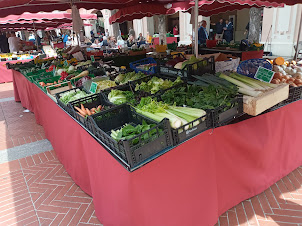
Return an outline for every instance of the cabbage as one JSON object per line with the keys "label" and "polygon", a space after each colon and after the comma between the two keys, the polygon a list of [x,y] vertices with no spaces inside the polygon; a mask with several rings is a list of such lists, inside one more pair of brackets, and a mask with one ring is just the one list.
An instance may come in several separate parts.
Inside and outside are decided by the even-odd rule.
{"label": "cabbage", "polygon": [[63,94],[60,99],[61,102],[66,105],[70,102],[87,96],[90,94],[88,94],[83,91],[80,90],[76,92],[72,91],[69,91]]}
{"label": "cabbage", "polygon": [[114,90],[110,90],[112,91],[108,94],[108,98],[111,103],[118,105],[123,104],[128,102],[129,103],[134,103],[135,101],[133,92],[129,91]]}

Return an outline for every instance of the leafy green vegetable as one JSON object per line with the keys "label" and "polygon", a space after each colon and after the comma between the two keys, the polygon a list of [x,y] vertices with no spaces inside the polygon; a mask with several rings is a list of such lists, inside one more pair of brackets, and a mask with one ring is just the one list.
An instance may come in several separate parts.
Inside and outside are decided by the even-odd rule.
{"label": "leafy green vegetable", "polygon": [[[157,134],[157,132],[160,134],[162,134],[162,129],[151,129],[157,125],[153,124],[149,124],[144,120],[143,120],[141,125],[134,126],[130,124],[125,124],[121,129],[117,130],[112,130],[111,132],[111,136],[114,140],[118,141],[123,140],[127,140],[131,139],[136,136],[146,131],[150,130],[149,132],[142,135],[141,138],[142,141],[146,140]],[[136,138],[132,140],[132,144],[137,144],[139,141],[139,137]]]}
{"label": "leafy green vegetable", "polygon": [[[147,98],[142,98],[139,105],[137,105],[136,110],[137,112],[146,116],[158,122],[159,122],[165,118],[169,119],[171,127],[175,129],[176,129],[193,121],[197,119],[206,115],[206,112],[200,109],[195,109],[187,107],[177,107],[168,105],[162,102],[158,102],[150,97],[145,97]],[[189,127],[184,128],[188,130]]]}
{"label": "leafy green vegetable", "polygon": [[164,79],[156,77],[152,77],[152,79],[146,82],[142,82],[142,83],[136,85],[135,90],[136,91],[143,91],[148,92],[152,94],[154,94],[159,91],[167,89],[178,84],[183,83],[183,82],[180,77],[176,77],[178,78],[173,82],[171,80],[167,79],[164,80]]}
{"label": "leafy green vegetable", "polygon": [[124,74],[120,74],[115,78],[115,82],[116,82],[120,84],[124,84],[128,82],[128,81],[132,81],[137,80],[141,78],[146,77],[147,75],[141,72],[136,73],[134,72],[129,72]]}
{"label": "leafy green vegetable", "polygon": [[72,91],[69,91],[65,93],[61,96],[60,101],[61,101],[66,105],[70,102],[87,96],[90,94],[88,94],[83,91],[80,90],[76,92]]}
{"label": "leafy green vegetable", "polygon": [[161,97],[163,102],[171,105],[175,104],[177,106],[183,106],[185,105],[193,108],[206,109],[214,109],[220,106],[226,105],[227,106],[231,106],[231,102],[237,93],[237,89],[227,89],[212,85],[206,86],[208,87],[203,87],[195,85],[186,85],[188,86],[183,86],[172,89],[165,92]]}
{"label": "leafy green vegetable", "polygon": [[111,91],[108,95],[108,100],[114,104],[118,105],[126,103],[134,104],[135,102],[135,100],[134,93],[130,91],[112,90]]}

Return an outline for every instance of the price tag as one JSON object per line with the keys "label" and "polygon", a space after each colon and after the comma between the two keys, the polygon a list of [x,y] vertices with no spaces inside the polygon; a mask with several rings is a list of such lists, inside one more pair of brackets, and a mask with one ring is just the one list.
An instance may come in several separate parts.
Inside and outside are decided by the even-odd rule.
{"label": "price tag", "polygon": [[92,62],[96,62],[95,61],[94,55],[91,55],[90,57]]}
{"label": "price tag", "polygon": [[64,62],[64,66],[67,67],[69,65],[66,59]]}
{"label": "price tag", "polygon": [[92,81],[90,88],[90,92],[94,94],[95,92],[96,94],[97,86],[98,86],[97,83],[93,82]]}
{"label": "price tag", "polygon": [[42,63],[41,69],[45,69],[45,65],[46,64]]}
{"label": "price tag", "polygon": [[276,72],[272,71],[260,66],[257,71],[254,77],[255,78],[261,81],[265,82],[270,83],[275,73]]}

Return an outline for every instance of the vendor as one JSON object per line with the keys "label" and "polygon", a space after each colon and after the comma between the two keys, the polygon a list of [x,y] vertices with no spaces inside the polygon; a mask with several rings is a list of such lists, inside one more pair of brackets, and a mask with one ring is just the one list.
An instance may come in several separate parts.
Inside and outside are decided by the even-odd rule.
{"label": "vendor", "polygon": [[133,35],[129,35],[129,37],[127,41],[127,45],[130,49],[133,45],[135,45],[134,35],[133,37]]}
{"label": "vendor", "polygon": [[116,40],[114,36],[109,36],[108,39],[107,43],[108,41],[108,46],[111,48],[116,48],[117,47]]}

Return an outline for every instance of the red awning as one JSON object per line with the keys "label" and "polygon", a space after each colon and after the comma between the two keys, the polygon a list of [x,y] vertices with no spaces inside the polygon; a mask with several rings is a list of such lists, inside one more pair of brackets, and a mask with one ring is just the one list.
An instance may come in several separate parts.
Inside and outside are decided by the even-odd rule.
{"label": "red awning", "polygon": [[[72,16],[71,13],[24,13],[20,15],[10,15],[6,17],[0,19],[1,23],[3,21],[8,21],[27,20],[61,20],[70,21],[72,20]],[[97,19],[97,15],[95,14],[80,14],[81,18],[84,19]]]}
{"label": "red awning", "polygon": [[[25,12],[35,13],[40,12],[51,12],[55,10],[65,11],[71,8],[71,0],[0,0],[0,16],[4,17],[10,15],[17,15],[21,14]],[[79,10],[80,8],[89,9],[117,9],[122,8],[126,6],[134,6],[142,2],[146,2],[150,0],[77,0],[72,3],[77,6]],[[165,4],[170,2],[185,1],[187,0],[151,0],[155,3],[161,3]]]}
{"label": "red awning", "polygon": [[[125,21],[131,21],[134,19],[140,19],[144,17],[149,17],[155,15],[168,15],[173,14],[179,11],[187,11],[193,7],[195,3],[191,1],[192,2],[178,2],[170,4],[162,4],[146,3],[138,4],[133,7],[125,7],[119,10],[113,15],[109,18],[109,22],[112,23],[118,22],[121,23]],[[204,16],[208,16],[221,13],[228,11],[238,10],[246,8],[255,7],[282,7],[285,5],[277,2],[246,0],[200,0],[199,3],[199,14]],[[273,0],[278,1],[280,0]]]}

